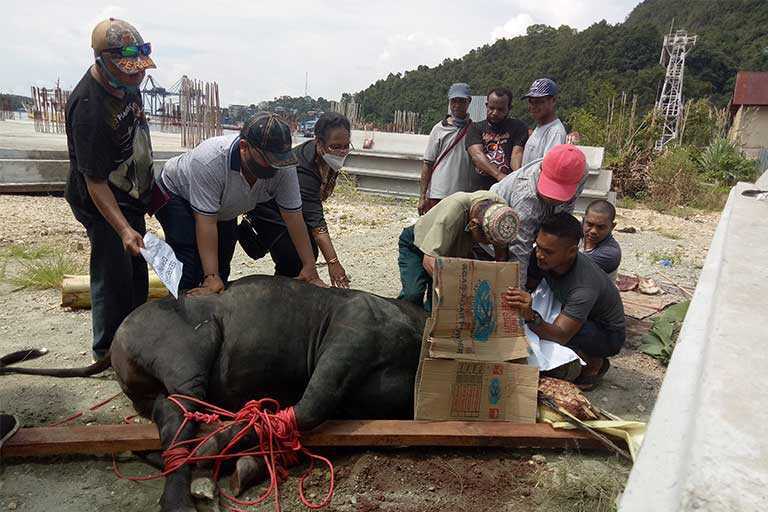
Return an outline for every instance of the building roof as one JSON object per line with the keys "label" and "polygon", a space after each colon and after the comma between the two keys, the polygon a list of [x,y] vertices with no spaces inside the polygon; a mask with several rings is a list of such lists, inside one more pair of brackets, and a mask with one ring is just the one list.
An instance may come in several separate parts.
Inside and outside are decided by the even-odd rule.
{"label": "building roof", "polygon": [[743,105],[748,106],[764,106],[768,105],[768,72],[739,71],[737,74],[732,103],[734,107]]}

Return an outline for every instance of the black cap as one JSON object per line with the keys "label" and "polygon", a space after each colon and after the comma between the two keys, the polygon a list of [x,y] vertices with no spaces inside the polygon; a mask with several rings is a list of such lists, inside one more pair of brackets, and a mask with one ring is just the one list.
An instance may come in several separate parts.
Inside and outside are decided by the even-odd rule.
{"label": "black cap", "polygon": [[292,138],[289,126],[275,114],[267,112],[259,112],[245,122],[240,134],[243,139],[263,153],[270,166],[277,168],[292,167],[297,165],[297,160],[292,150]]}

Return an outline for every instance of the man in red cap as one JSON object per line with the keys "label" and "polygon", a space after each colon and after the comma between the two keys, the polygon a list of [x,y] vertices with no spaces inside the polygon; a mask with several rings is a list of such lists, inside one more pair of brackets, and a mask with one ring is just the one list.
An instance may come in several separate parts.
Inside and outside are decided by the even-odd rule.
{"label": "man in red cap", "polygon": [[583,188],[586,178],[586,160],[584,154],[573,145],[561,144],[553,147],[542,159],[535,160],[492,186],[490,190],[503,198],[507,203],[521,217],[516,239],[509,246],[509,258],[519,263],[521,285],[526,283],[528,265],[536,235],[543,219],[560,212],[573,213],[576,198]]}
{"label": "man in red cap", "polygon": [[153,164],[149,130],[144,115],[139,87],[144,77],[144,69],[156,67],[150,56],[151,45],[145,42],[136,29],[125,21],[110,18],[99,23],[92,32],[92,44],[95,60],[71,94],[66,105],[66,129],[70,169],[65,195],[77,220],[85,226],[90,242],[90,284],[92,304],[93,356],[94,360],[103,358],[110,347],[114,333],[125,317],[135,308],[146,301],[148,290],[148,268],[140,253],[145,232],[144,216],[148,209],[153,183]]}

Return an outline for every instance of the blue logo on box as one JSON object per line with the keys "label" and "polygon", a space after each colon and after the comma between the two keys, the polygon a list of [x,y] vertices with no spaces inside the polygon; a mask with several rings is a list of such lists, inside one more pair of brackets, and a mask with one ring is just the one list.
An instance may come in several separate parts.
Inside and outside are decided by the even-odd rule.
{"label": "blue logo on box", "polygon": [[495,405],[499,403],[501,399],[502,391],[501,383],[499,378],[494,378],[490,380],[489,389],[489,402],[491,405]]}
{"label": "blue logo on box", "polygon": [[491,284],[487,281],[483,280],[477,283],[473,299],[473,306],[474,324],[472,333],[472,337],[478,341],[487,341],[496,328],[496,317]]}

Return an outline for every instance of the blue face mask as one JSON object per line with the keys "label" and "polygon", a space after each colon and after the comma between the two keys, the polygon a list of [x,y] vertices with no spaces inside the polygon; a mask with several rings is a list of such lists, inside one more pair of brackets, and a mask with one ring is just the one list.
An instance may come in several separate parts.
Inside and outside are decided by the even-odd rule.
{"label": "blue face mask", "polygon": [[127,85],[120,82],[108,68],[102,57],[97,57],[96,62],[100,70],[107,80],[110,86],[127,94],[139,94],[139,85]]}
{"label": "blue face mask", "polygon": [[459,128],[463,128],[466,124],[469,116],[467,116],[464,118],[459,118],[455,116],[452,116],[452,121],[453,125]]}

